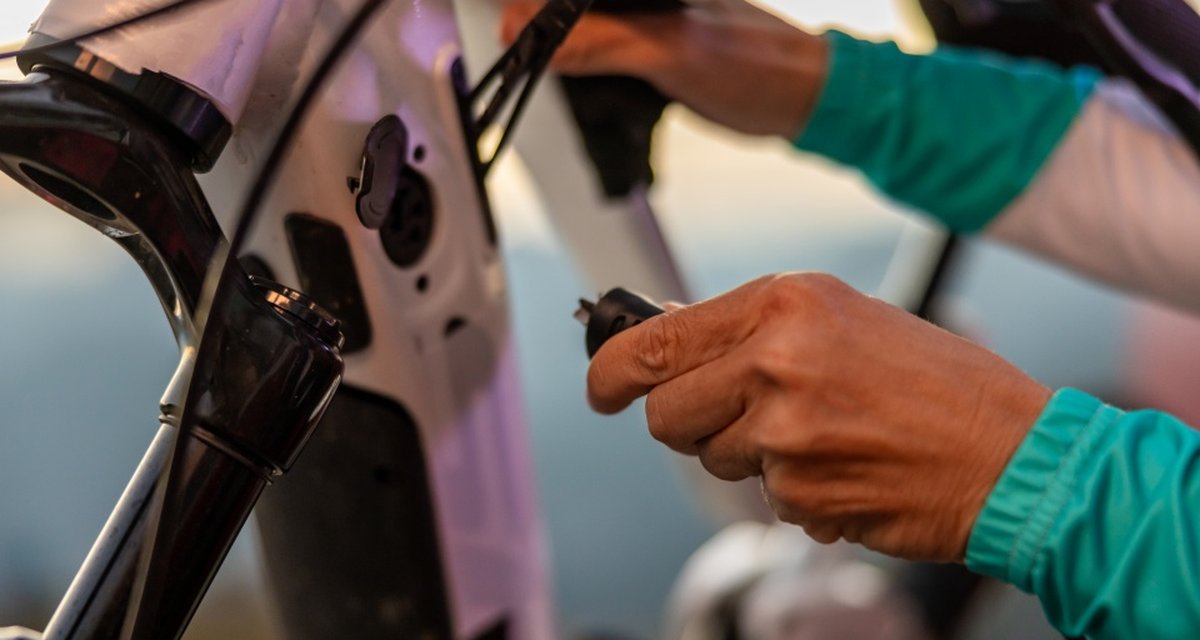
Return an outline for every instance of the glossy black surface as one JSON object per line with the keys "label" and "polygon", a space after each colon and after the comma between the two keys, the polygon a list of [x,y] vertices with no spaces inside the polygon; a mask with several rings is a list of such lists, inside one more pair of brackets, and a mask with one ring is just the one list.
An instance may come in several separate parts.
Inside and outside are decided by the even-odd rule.
{"label": "glossy black surface", "polygon": [[364,147],[361,174],[353,186],[356,190],[356,211],[362,224],[369,229],[379,229],[384,223],[392,209],[399,190],[399,176],[407,164],[408,148],[408,132],[400,118],[392,113],[374,124],[368,135]]}
{"label": "glossy black surface", "polygon": [[371,343],[373,331],[357,271],[346,235],[339,226],[306,214],[289,214],[285,220],[284,225],[301,288],[326,310],[341,321],[346,343],[342,349],[343,355],[360,351]]}
{"label": "glossy black surface", "polygon": [[[75,639],[116,638],[129,623],[127,608],[138,602],[139,623],[131,638],[175,638],[182,633],[266,484],[289,468],[309,438],[341,377],[342,365],[336,349],[311,326],[265,302],[264,289],[245,282],[227,308],[214,348],[201,350],[195,371],[209,381],[195,421],[171,456],[177,429],[167,425],[155,440],[47,630],[47,639]],[[135,591],[139,560],[146,559],[153,492],[161,492],[163,503],[144,585]],[[170,459],[168,483],[161,483]]]}
{"label": "glossy black surface", "polygon": [[[131,106],[157,121],[160,128],[171,133],[186,154],[193,169],[202,172],[211,169],[232,135],[232,126],[213,102],[168,75],[148,70],[135,74],[129,73],[75,44],[65,43],[36,54],[19,56],[17,60],[19,67],[27,73],[39,66],[48,67],[101,79],[105,90],[117,97],[131,102]],[[27,48],[53,43],[53,39],[34,32],[25,43]]]}
{"label": "glossy black surface", "polygon": [[0,170],[50,202],[92,226],[123,246],[142,267],[162,302],[177,336],[185,343],[193,333],[190,320],[199,297],[201,284],[211,256],[223,237],[183,153],[141,114],[92,84],[60,71],[48,70],[19,83],[0,83]]}
{"label": "glossy black surface", "polygon": [[[253,283],[237,264],[223,274],[222,289],[230,294],[213,305],[210,336],[199,348],[193,319],[212,256],[225,240],[191,171],[187,149],[176,134],[93,78],[43,67],[23,83],[0,83],[0,168],[36,193],[117,241],[134,257],[150,279],[165,308],[183,353],[181,372],[163,401],[164,423],[181,425],[175,437],[159,435],[55,616],[49,638],[116,638],[124,626],[127,638],[162,640],[180,636],[265,485],[291,467],[328,405],[342,373],[337,322],[295,291]],[[188,384],[192,380],[191,414],[182,416],[179,390]]]}
{"label": "glossy black surface", "polygon": [[589,358],[594,356],[605,343],[614,336],[643,322],[647,319],[665,313],[663,308],[644,296],[621,288],[616,288],[604,294],[591,308],[586,329],[586,345]]}
{"label": "glossy black surface", "polygon": [[388,216],[379,232],[382,245],[387,256],[399,268],[410,268],[416,266],[425,255],[433,239],[438,216],[437,205],[432,186],[422,174],[410,166],[405,166],[399,176],[396,196]]}
{"label": "glossy black surface", "polygon": [[231,276],[232,296],[225,305],[216,305],[210,322],[219,328],[198,353],[193,376],[202,395],[195,400],[195,416],[184,416],[183,440],[171,462],[144,584],[135,598],[138,608],[131,638],[139,640],[179,638],[267,482],[289,470],[317,426],[339,382],[344,367],[336,346],[323,338],[312,326],[266,302],[264,290],[252,284],[243,274]]}

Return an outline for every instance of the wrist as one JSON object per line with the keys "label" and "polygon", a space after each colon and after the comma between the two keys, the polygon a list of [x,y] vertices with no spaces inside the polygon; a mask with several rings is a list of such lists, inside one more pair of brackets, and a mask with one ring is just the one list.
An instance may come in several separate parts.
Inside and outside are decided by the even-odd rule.
{"label": "wrist", "polygon": [[970,570],[1009,582],[1029,591],[1029,572],[1046,534],[1072,492],[1069,488],[1074,482],[1081,468],[1086,467],[1095,443],[1122,412],[1080,391],[1064,389],[1055,393],[1006,466],[978,515],[971,531],[965,561]]}
{"label": "wrist", "polygon": [[795,89],[794,112],[783,118],[784,125],[776,134],[790,141],[794,140],[805,128],[811,119],[828,83],[831,70],[832,47],[829,38],[796,30],[791,45],[791,59],[795,61],[791,76],[788,80],[789,85]]}
{"label": "wrist", "polygon": [[853,136],[856,121],[866,107],[872,104],[871,92],[879,92],[879,76],[894,75],[890,53],[899,52],[893,44],[878,45],[860,40],[840,31],[831,30],[818,37],[824,44],[824,64],[818,84],[814,85],[811,104],[805,118],[792,137],[792,143],[801,149],[837,158],[836,150],[845,145],[847,136]]}
{"label": "wrist", "polygon": [[977,436],[970,444],[975,454],[964,456],[964,460],[970,460],[966,473],[970,474],[970,480],[965,485],[968,490],[963,492],[959,534],[960,547],[956,550],[955,558],[964,562],[971,533],[989,498],[1010,462],[1046,409],[1053,395],[1052,390],[1015,369],[1009,375],[997,376],[1001,379],[988,389],[986,405],[981,404],[976,413],[977,424],[972,425]]}

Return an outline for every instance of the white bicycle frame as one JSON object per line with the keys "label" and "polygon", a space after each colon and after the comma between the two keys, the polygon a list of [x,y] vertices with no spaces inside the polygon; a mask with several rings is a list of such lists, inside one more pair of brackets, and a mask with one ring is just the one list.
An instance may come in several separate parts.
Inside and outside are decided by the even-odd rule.
{"label": "white bicycle frame", "polygon": [[[295,235],[288,225],[295,218],[338,229],[345,238],[371,330],[368,344],[344,353],[346,388],[402,409],[415,427],[420,448],[389,462],[404,465],[415,455],[426,472],[436,546],[404,548],[405,540],[379,540],[354,558],[436,553],[428,588],[442,590],[454,638],[553,638],[555,633],[547,557],[534,489],[514,352],[504,269],[463,122],[462,25],[480,42],[494,42],[496,6],[474,0],[395,0],[384,10],[343,64],[302,129],[244,251],[265,264],[275,280],[299,289],[316,264],[298,264]],[[212,102],[234,126],[235,135],[212,171],[201,177],[203,192],[226,230],[284,113],[334,32],[358,6],[354,0],[211,0],[158,19],[79,43],[85,51],[128,73],[159,72],[185,84]],[[663,299],[685,299],[685,292],[641,189],[624,202],[605,202],[562,101],[551,95],[535,101],[528,126],[538,132],[518,140],[557,225],[597,289],[629,282]],[[332,515],[329,502],[306,503],[301,476],[343,473],[332,454],[306,471],[304,461],[265,498],[259,512],[270,576],[292,637],[314,637],[308,621],[342,613],[352,598],[378,599],[361,614],[385,620],[410,605],[363,587],[360,594],[331,593],[377,568],[327,564],[308,573],[294,571],[312,548],[279,540],[318,540],[332,529],[342,536],[324,541],[333,548],[361,544],[352,534],[372,528],[371,514],[351,510]],[[434,203],[433,233],[417,261],[399,266],[382,247],[379,233],[360,222],[348,180],[362,173],[365,141],[374,124],[389,115],[398,117],[408,133],[409,165],[429,183]],[[166,4],[155,0],[52,0],[32,32],[59,39]],[[346,427],[337,441],[321,445],[320,431],[309,449],[348,447],[346,440],[388,437]],[[383,491],[366,480],[333,502]],[[496,51],[474,53],[479,72]],[[342,571],[340,579],[320,572]]]}

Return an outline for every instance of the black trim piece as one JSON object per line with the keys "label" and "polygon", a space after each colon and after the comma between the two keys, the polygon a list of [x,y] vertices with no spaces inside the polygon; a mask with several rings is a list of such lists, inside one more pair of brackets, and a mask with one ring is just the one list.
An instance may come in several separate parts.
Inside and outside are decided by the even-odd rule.
{"label": "black trim piece", "polygon": [[346,343],[342,350],[343,354],[361,351],[372,342],[373,331],[349,244],[342,229],[335,224],[307,214],[293,213],[286,216],[284,224],[300,281],[300,289],[325,310],[341,321]]}
{"label": "black trim piece", "polygon": [[285,637],[301,640],[326,640],[330,638],[423,638],[446,640],[453,638],[450,608],[427,463],[418,425],[409,411],[394,400],[343,384],[302,456],[287,477],[266,491],[257,511],[270,583],[285,623]]}

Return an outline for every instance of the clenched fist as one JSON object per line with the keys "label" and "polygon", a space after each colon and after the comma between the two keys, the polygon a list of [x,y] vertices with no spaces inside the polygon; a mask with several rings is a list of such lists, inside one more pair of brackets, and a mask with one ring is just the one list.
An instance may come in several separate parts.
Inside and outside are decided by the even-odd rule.
{"label": "clenched fist", "polygon": [[782,520],[800,525],[817,541],[849,540],[890,555],[916,560],[961,561],[975,520],[1005,465],[1049,400],[1050,391],[991,352],[883,302],[861,294],[829,275],[791,274],[762,278],[724,295],[656,317],[609,340],[594,358],[588,377],[589,402],[597,411],[615,414],[643,395],[651,435],[676,451],[699,456],[706,470],[727,481],[761,475],[765,497]]}

